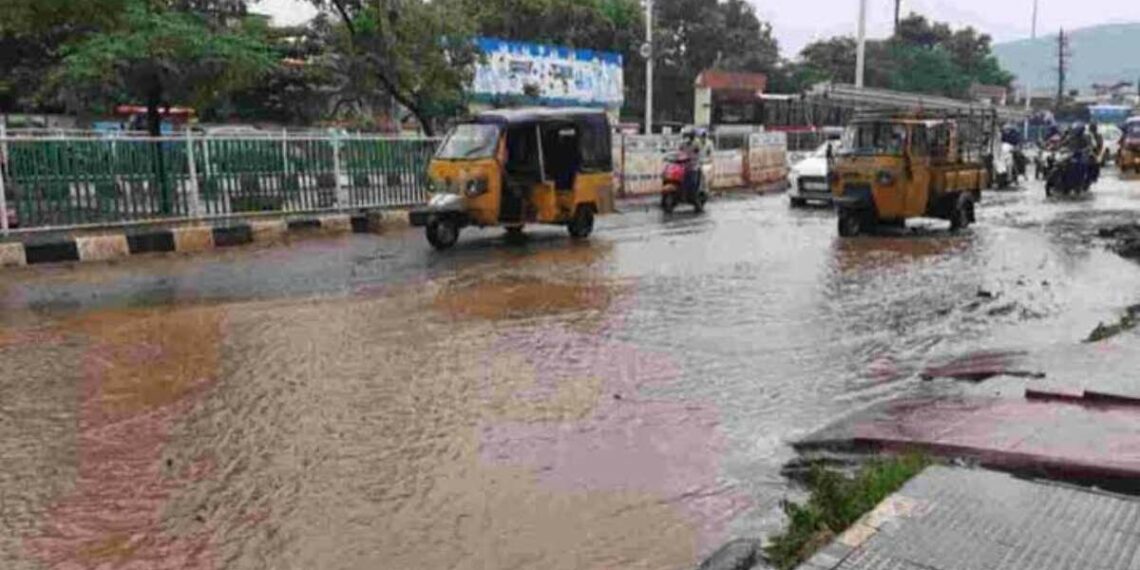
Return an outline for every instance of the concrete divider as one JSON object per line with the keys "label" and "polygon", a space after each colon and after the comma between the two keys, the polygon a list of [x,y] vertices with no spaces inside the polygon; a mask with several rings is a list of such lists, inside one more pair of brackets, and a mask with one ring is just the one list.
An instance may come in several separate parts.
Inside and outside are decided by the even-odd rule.
{"label": "concrete divider", "polygon": [[755,133],[749,136],[749,146],[747,164],[747,182],[752,185],[769,184],[780,181],[786,178],[788,172],[787,145],[787,137],[785,133],[779,132]]}
{"label": "concrete divider", "polygon": [[718,190],[722,189],[737,188],[745,185],[744,172],[744,152],[739,150],[728,150],[724,151],[716,151],[713,156],[713,178],[711,187]]}
{"label": "concrete divider", "polygon": [[81,236],[74,239],[77,248],[80,261],[88,262],[97,261],[106,261],[128,257],[131,253],[125,234],[111,234],[109,235]]}

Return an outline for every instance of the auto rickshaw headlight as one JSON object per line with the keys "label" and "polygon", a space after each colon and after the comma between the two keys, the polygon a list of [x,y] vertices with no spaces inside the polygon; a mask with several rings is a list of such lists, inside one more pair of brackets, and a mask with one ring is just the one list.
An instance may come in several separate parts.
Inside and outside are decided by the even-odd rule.
{"label": "auto rickshaw headlight", "polygon": [[481,178],[477,178],[468,181],[464,190],[466,195],[471,198],[479,196],[487,192],[489,187],[487,179]]}
{"label": "auto rickshaw headlight", "polygon": [[894,175],[890,171],[882,170],[884,171],[879,171],[876,177],[876,180],[879,185],[885,186],[889,186],[894,184]]}

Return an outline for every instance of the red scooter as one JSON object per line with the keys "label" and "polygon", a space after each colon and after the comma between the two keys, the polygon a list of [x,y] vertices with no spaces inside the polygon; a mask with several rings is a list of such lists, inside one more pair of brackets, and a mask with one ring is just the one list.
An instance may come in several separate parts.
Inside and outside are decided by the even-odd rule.
{"label": "red scooter", "polygon": [[662,210],[667,213],[671,213],[679,203],[692,204],[696,213],[702,213],[708,198],[708,194],[703,183],[700,164],[691,153],[680,151],[668,153],[665,158],[666,162],[663,175],[663,189],[661,201]]}

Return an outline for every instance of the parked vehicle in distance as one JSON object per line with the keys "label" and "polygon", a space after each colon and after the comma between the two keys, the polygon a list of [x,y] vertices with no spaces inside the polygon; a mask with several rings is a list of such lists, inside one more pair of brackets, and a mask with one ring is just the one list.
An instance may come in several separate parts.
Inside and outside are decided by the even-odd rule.
{"label": "parked vehicle in distance", "polygon": [[1123,134],[1120,140],[1120,145],[1117,156],[1117,164],[1123,174],[1130,172],[1140,173],[1140,117],[1132,117],[1126,122],[1123,128]]}
{"label": "parked vehicle in distance", "polygon": [[839,141],[828,141],[818,147],[802,160],[790,167],[788,177],[790,203],[792,207],[803,207],[810,201],[831,205],[833,198],[828,180],[828,173],[829,149],[831,157],[839,154],[841,146]]}
{"label": "parked vehicle in distance", "polygon": [[1106,165],[1117,160],[1120,149],[1123,132],[1117,125],[1110,123],[1098,125],[1099,132],[1103,139],[1104,146],[1101,158],[1101,164]]}

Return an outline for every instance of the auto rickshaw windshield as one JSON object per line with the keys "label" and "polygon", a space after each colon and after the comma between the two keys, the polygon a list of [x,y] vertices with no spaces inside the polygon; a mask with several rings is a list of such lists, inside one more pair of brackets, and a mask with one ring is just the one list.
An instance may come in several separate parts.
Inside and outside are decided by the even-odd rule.
{"label": "auto rickshaw windshield", "polygon": [[1140,122],[1130,122],[1124,127],[1127,134],[1130,138],[1140,138]]}
{"label": "auto rickshaw windshield", "polygon": [[856,155],[901,155],[907,146],[908,130],[906,124],[887,122],[865,122],[851,125],[845,132],[841,147],[845,154]]}
{"label": "auto rickshaw windshield", "polygon": [[498,145],[500,130],[499,126],[488,124],[464,123],[454,127],[448,135],[436,154],[436,158],[447,160],[469,160],[490,158],[494,156]]}

